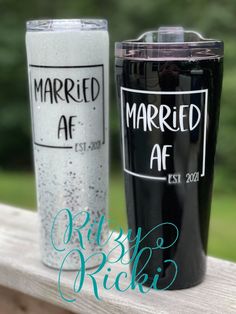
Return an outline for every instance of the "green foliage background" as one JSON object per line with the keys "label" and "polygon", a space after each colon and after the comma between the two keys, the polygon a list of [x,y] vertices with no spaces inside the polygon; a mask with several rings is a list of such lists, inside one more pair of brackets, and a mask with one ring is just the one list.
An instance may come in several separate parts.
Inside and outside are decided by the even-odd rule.
{"label": "green foliage background", "polygon": [[0,201],[12,203],[26,207],[35,207],[33,179],[32,174],[23,173],[19,175],[19,170],[28,170],[32,171],[31,134],[26,63],[25,44],[24,40],[26,20],[42,18],[63,18],[98,17],[108,19],[111,44],[110,51],[110,86],[111,94],[110,98],[111,156],[112,175],[111,186],[111,202],[112,214],[117,223],[124,224],[124,199],[120,165],[118,117],[114,81],[114,42],[130,38],[134,38],[145,31],[167,25],[181,25],[187,28],[196,30],[208,37],[223,39],[225,43],[225,65],[220,124],[216,160],[216,175],[213,208],[212,225],[210,235],[210,253],[230,259],[236,260],[236,254],[234,245],[236,237],[235,225],[236,211],[236,182],[235,178],[236,172],[236,108],[236,25],[235,21],[236,13],[236,0],[230,0],[97,0],[17,0],[0,0],[0,172]]}
{"label": "green foliage background", "polygon": [[236,143],[234,139],[236,128],[236,113],[235,106],[236,94],[234,90],[236,75],[236,62],[235,58],[236,48],[236,42],[235,38],[236,28],[235,18],[236,14],[236,1],[228,0],[221,1],[159,0],[149,0],[145,1],[137,0],[128,1],[124,0],[102,0],[58,1],[38,0],[32,1],[0,0],[0,117],[0,168],[31,168],[31,142],[28,95],[25,47],[24,39],[25,27],[25,21],[29,19],[42,18],[102,17],[108,19],[111,44],[111,126],[112,148],[112,160],[115,164],[119,155],[118,124],[116,110],[115,92],[113,76],[114,55],[113,50],[115,41],[136,37],[145,30],[154,29],[162,25],[182,25],[189,29],[195,29],[208,36],[224,39],[225,43],[225,71],[220,128],[217,155],[217,164],[223,168],[227,176],[231,177],[236,170],[236,165],[234,161],[236,153]]}

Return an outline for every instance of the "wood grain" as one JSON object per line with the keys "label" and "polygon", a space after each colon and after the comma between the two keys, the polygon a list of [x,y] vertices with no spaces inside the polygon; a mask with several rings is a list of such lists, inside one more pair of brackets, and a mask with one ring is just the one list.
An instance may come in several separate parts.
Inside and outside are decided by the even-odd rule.
{"label": "wood grain", "polygon": [[17,291],[0,286],[0,313],[3,314],[60,314],[73,314],[72,312],[58,307],[57,305],[50,304]]}
{"label": "wood grain", "polygon": [[[37,215],[32,212],[0,204],[0,285],[4,287],[18,291],[47,303],[55,304],[59,307],[75,313],[87,314],[92,313],[110,313],[140,313],[181,314],[202,313],[236,313],[236,264],[211,257],[208,258],[208,269],[206,279],[203,283],[193,288],[177,291],[151,291],[147,294],[143,295],[136,291],[127,291],[123,293],[113,290],[109,290],[101,289],[101,293],[102,301],[96,300],[92,292],[92,283],[88,280],[86,281],[81,292],[76,297],[76,302],[72,303],[68,303],[62,300],[58,292],[57,286],[58,272],[43,265],[40,261],[38,241],[39,236],[38,231],[38,222]],[[68,271],[63,279],[62,288],[67,295],[72,295],[71,288],[74,282],[75,272]],[[110,276],[111,280],[114,280],[118,272],[124,271],[128,272],[127,267],[123,266],[114,265]],[[104,276],[104,271],[97,278],[100,286]],[[0,299],[3,298],[2,288],[0,291]]]}

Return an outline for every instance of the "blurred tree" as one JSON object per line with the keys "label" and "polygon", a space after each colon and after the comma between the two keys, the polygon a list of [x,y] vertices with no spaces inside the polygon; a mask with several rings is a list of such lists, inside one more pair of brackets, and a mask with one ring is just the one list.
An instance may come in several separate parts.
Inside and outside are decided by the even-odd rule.
{"label": "blurred tree", "polygon": [[46,18],[65,18],[96,17],[107,18],[109,22],[109,29],[111,41],[110,65],[111,69],[110,83],[111,91],[111,126],[112,148],[112,158],[115,163],[119,161],[119,135],[117,113],[117,107],[115,97],[114,72],[114,41],[137,37],[141,33],[147,30],[157,28],[162,25],[182,25],[189,29],[195,29],[207,36],[223,38],[226,44],[225,76],[224,89],[222,100],[222,108],[217,161],[219,165],[223,166],[226,172],[231,173],[236,170],[234,159],[236,152],[236,141],[234,141],[234,135],[236,131],[235,89],[236,73],[236,64],[235,59],[236,49],[235,38],[236,26],[235,22],[236,10],[236,1],[228,0],[200,0],[196,1],[188,0],[150,0],[146,1],[136,0],[129,1],[125,0],[90,0],[70,1],[56,0],[52,1],[44,0],[29,1],[25,0],[0,0],[0,135],[0,168],[27,168],[31,167],[31,140],[29,106],[27,80],[25,48],[24,40],[25,26],[25,21],[29,19]]}

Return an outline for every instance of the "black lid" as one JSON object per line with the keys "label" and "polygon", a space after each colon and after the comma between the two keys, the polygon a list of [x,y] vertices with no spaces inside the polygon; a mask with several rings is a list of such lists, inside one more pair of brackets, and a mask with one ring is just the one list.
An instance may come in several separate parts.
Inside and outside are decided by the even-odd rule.
{"label": "black lid", "polygon": [[224,51],[224,46],[223,41],[203,38],[198,32],[184,30],[182,27],[161,27],[156,31],[150,31],[143,34],[137,39],[124,41],[115,44],[115,56],[120,58],[131,59],[140,59],[157,60],[161,59],[168,60],[189,59],[193,60],[200,59],[211,59],[223,57]]}

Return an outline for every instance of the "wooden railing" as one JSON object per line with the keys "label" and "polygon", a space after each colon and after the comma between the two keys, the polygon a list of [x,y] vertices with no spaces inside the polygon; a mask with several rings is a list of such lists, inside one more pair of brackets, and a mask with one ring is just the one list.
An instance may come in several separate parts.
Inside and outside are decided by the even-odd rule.
{"label": "wooden railing", "polygon": [[[127,291],[123,293],[114,290],[106,291],[104,288],[101,292],[101,302],[95,298],[89,281],[85,283],[75,302],[70,303],[63,301],[58,292],[58,271],[49,268],[41,264],[38,241],[38,221],[36,213],[0,204],[0,314],[18,314],[22,313],[43,314],[58,314],[79,313],[83,314],[116,313],[124,313],[128,314],[139,313],[181,314],[202,313],[236,313],[236,264],[211,257],[208,257],[208,267],[206,279],[203,283],[193,288],[176,291],[157,291],[153,290],[144,295],[136,291]],[[73,286],[75,273],[68,271],[62,283],[64,293],[70,295]],[[114,279],[117,273],[123,271],[128,272],[128,267],[115,265],[110,276]],[[100,273],[97,279],[102,281],[104,274]]]}

